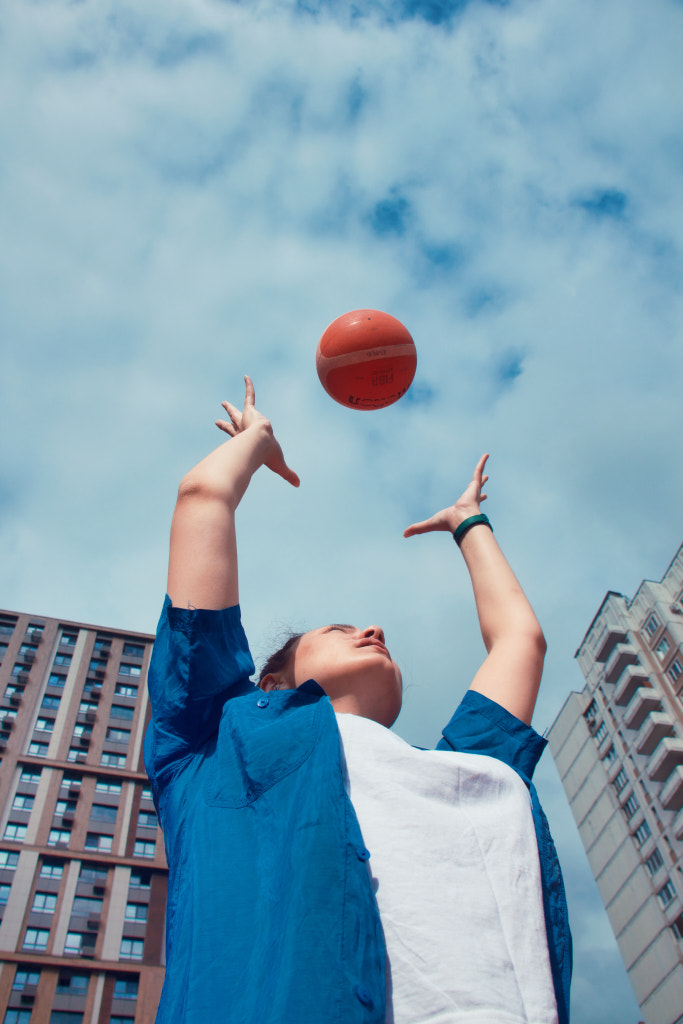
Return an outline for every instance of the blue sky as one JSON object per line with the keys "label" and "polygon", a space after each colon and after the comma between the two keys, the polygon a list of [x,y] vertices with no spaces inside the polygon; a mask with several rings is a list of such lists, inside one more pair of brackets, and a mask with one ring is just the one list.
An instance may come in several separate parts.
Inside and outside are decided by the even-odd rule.
{"label": "blue sky", "polygon": [[[302,486],[297,493],[266,473],[258,476],[240,511],[241,593],[246,625],[258,658],[281,626],[312,626],[324,621],[381,622],[409,686],[397,731],[418,745],[432,744],[483,656],[468,584],[456,550],[440,535],[402,540],[403,528],[455,499],[482,450],[491,450],[488,514],[545,627],[550,649],[535,725],[543,732],[581,677],[572,657],[607,588],[632,594],[642,577],[660,577],[681,540],[680,408],[683,350],[681,343],[682,6],[669,0],[574,0],[335,2],[168,0],[69,3],[50,1],[8,7],[0,47],[3,230],[0,234],[1,400],[0,544],[3,606],[152,632],[164,587],[168,529],[178,480],[220,437],[213,425],[223,398],[241,399],[243,372],[254,376],[259,406],[271,417]],[[410,395],[389,410],[358,414],[332,404],[315,378],[314,349],[324,326],[344,311],[362,307],[385,309],[405,322],[418,344],[418,372]],[[590,1024],[638,1020],[638,1013],[548,754],[539,783],[562,852],[576,942],[575,1019]]]}

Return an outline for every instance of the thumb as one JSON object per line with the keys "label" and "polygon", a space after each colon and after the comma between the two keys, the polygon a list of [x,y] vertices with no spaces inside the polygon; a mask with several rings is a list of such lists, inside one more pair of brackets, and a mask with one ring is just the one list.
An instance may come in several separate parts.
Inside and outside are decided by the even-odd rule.
{"label": "thumb", "polygon": [[427,533],[435,529],[431,519],[419,523],[413,524],[404,530],[403,537],[408,538],[412,536]]}

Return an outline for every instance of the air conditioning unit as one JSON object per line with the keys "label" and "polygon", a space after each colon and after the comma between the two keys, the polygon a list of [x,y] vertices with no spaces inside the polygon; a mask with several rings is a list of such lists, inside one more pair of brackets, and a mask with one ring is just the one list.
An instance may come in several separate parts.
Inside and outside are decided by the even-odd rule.
{"label": "air conditioning unit", "polygon": [[14,723],[14,719],[11,717],[5,717],[0,723],[0,727],[4,730],[8,732],[13,728]]}
{"label": "air conditioning unit", "polygon": [[71,786],[68,790],[68,796],[72,798],[77,798],[80,794],[80,788]]}
{"label": "air conditioning unit", "polygon": [[85,747],[89,747],[90,743],[90,737],[84,735],[79,737],[79,742],[80,746]]}
{"label": "air conditioning unit", "polygon": [[20,654],[20,656],[25,663],[34,663],[36,656],[36,651],[27,651]]}
{"label": "air conditioning unit", "polygon": [[86,926],[89,931],[98,931],[100,924],[100,917],[88,917]]}
{"label": "air conditioning unit", "polygon": [[89,723],[91,723],[95,722],[96,718],[96,713],[91,711],[92,712],[86,712],[85,715],[85,721]]}
{"label": "air conditioning unit", "polygon": [[18,694],[11,694],[9,698],[9,702],[12,707],[16,708],[20,706],[22,702],[22,697]]}
{"label": "air conditioning unit", "polygon": [[17,685],[23,686],[27,685],[29,680],[29,676],[28,672],[23,672],[18,674],[15,678]]}
{"label": "air conditioning unit", "polygon": [[74,816],[72,813],[68,813],[63,815],[61,820],[63,826],[72,826],[74,822]]}
{"label": "air conditioning unit", "polygon": [[104,679],[105,674],[105,670],[103,669],[95,669],[93,673],[94,677],[98,680],[100,680]]}
{"label": "air conditioning unit", "polygon": [[97,896],[104,896],[106,890],[104,886],[99,885],[95,885],[93,888],[93,894]]}

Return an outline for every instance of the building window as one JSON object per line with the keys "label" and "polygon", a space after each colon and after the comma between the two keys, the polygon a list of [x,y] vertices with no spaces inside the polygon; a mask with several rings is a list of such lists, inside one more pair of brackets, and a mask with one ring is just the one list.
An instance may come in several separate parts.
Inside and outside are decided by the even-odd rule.
{"label": "building window", "polygon": [[129,656],[142,658],[144,654],[144,645],[142,645],[130,642],[125,642],[123,646],[123,654]]}
{"label": "building window", "polygon": [[106,734],[106,740],[127,744],[130,738],[130,730],[121,729],[109,727]]}
{"label": "building window", "polygon": [[622,791],[628,783],[628,779],[625,772],[622,767],[619,771],[612,783],[618,794]]}
{"label": "building window", "polygon": [[78,723],[74,725],[73,736],[76,737],[90,737],[92,734],[92,726],[84,724]]}
{"label": "building window", "polygon": [[58,879],[62,877],[64,868],[64,862],[48,860],[44,860],[41,866],[39,878],[51,878]]}
{"label": "building window", "polygon": [[42,698],[41,707],[49,709],[55,709],[59,708],[61,698],[57,696],[46,695]]}
{"label": "building window", "polygon": [[0,850],[0,869],[7,870],[15,870],[18,863],[19,855],[17,851],[12,851]]}
{"label": "building window", "polygon": [[52,732],[54,728],[54,719],[50,718],[40,717],[36,719],[35,729],[45,732]]}
{"label": "building window", "polygon": [[34,802],[34,796],[30,795],[16,794],[11,809],[23,811],[29,811],[32,809]]}
{"label": "building window", "polygon": [[96,885],[102,885],[106,884],[108,873],[108,869],[95,864],[84,862],[81,866],[79,876],[80,881]]}
{"label": "building window", "polygon": [[122,789],[121,783],[112,779],[104,777],[97,777],[95,789],[99,792],[105,792],[115,794],[120,794]]}
{"label": "building window", "polygon": [[660,626],[659,618],[653,613],[648,618],[645,623],[643,628],[645,633],[649,639],[653,638]]}
{"label": "building window", "polygon": [[616,757],[615,750],[612,744],[605,753],[601,760],[603,761],[604,765],[608,765],[614,761]]}
{"label": "building window", "polygon": [[138,826],[145,828],[156,828],[158,825],[158,819],[156,814],[151,812],[146,812],[140,811],[138,819]]}
{"label": "building window", "polygon": [[129,1016],[114,1015],[110,1017],[110,1024],[134,1024],[134,1018]]}
{"label": "building window", "polygon": [[132,869],[130,877],[130,887],[149,889],[151,885],[151,873],[149,870],[139,869]]}
{"label": "building window", "polygon": [[645,862],[647,868],[651,875],[653,875],[663,866],[663,859],[658,849],[656,847],[652,853]]}
{"label": "building window", "polygon": [[111,717],[120,719],[131,720],[134,718],[135,711],[135,707],[133,706],[112,705],[111,710]]}
{"label": "building window", "polygon": [[679,658],[677,657],[670,666],[668,670],[668,674],[670,678],[673,682],[677,682],[683,672],[683,666]]}
{"label": "building window", "polygon": [[8,1009],[3,1020],[3,1024],[29,1024],[32,1011],[29,1009]]}
{"label": "building window", "polygon": [[144,786],[141,791],[141,799],[146,800],[152,800],[153,798],[151,787],[147,786]]}
{"label": "building window", "polygon": [[138,995],[139,981],[138,977],[132,977],[124,976],[115,980],[114,993],[114,999],[136,999]]}
{"label": "building window", "polygon": [[22,663],[15,663],[13,667],[11,675],[16,677],[22,675],[28,671],[27,667]]}
{"label": "building window", "polygon": [[49,831],[47,846],[62,846],[60,845],[68,846],[70,840],[71,834],[70,830],[58,829],[54,828]]}
{"label": "building window", "polygon": [[80,916],[91,917],[100,917],[102,912],[103,900],[98,898],[76,896],[73,901],[72,908],[72,914]]}
{"label": "building window", "polygon": [[127,920],[132,921],[147,922],[148,905],[144,903],[129,902],[126,907],[125,918]]}
{"label": "building window", "polygon": [[79,707],[79,714],[96,713],[98,706],[97,704],[86,700],[81,700]]}
{"label": "building window", "polygon": [[669,640],[664,636],[660,641],[655,649],[655,653],[661,663],[664,661],[670,648],[670,644]]}
{"label": "building window", "polygon": [[92,951],[95,944],[96,937],[93,933],[68,932],[66,938],[64,950],[65,954],[72,955],[79,955],[86,950]]}
{"label": "building window", "polygon": [[141,666],[133,664],[121,663],[118,671],[120,675],[141,676]]}
{"label": "building window", "polygon": [[125,767],[126,761],[126,755],[122,754],[117,754],[106,751],[102,753],[100,762],[102,766],[113,767]]}
{"label": "building window", "polygon": [[49,929],[27,928],[26,931],[22,948],[34,951],[46,951],[49,937]]}
{"label": "building window", "polygon": [[640,847],[646,840],[651,834],[651,831],[647,821],[643,821],[638,827],[633,834]]}
{"label": "building window", "polygon": [[48,679],[48,685],[59,688],[63,688],[66,680],[66,676],[56,672],[52,672]]}
{"label": "building window", "polygon": [[82,974],[67,972],[61,972],[59,976],[56,990],[57,994],[86,997],[90,978],[88,974]]}
{"label": "building window", "polygon": [[106,670],[107,665],[107,661],[103,659],[91,658],[89,665],[89,671]]}
{"label": "building window", "polygon": [[55,810],[55,814],[61,816],[75,813],[76,807],[76,801],[60,799],[56,803]]}
{"label": "building window", "polygon": [[109,652],[111,647],[111,638],[101,638],[97,637],[94,643],[94,650],[101,651],[105,651]]}
{"label": "building window", "polygon": [[596,730],[595,734],[595,739],[599,744],[607,735],[607,729],[604,722],[601,722]]}
{"label": "building window", "polygon": [[39,757],[47,757],[49,744],[33,741],[29,744],[28,751],[28,755]]}
{"label": "building window", "polygon": [[8,822],[5,828],[4,839],[11,841],[20,842],[24,840],[27,830],[27,826],[23,824]]}
{"label": "building window", "polygon": [[31,912],[42,913],[53,913],[56,907],[57,895],[53,893],[39,892],[35,892]]}
{"label": "building window", "polygon": [[155,850],[155,843],[141,840],[136,840],[134,846],[134,856],[154,858]]}
{"label": "building window", "polygon": [[138,690],[136,686],[121,683],[117,683],[115,687],[115,695],[133,698],[137,698]]}
{"label": "building window", "polygon": [[20,970],[19,968],[15,973],[12,989],[16,991],[21,991],[27,986],[37,986],[40,979],[40,971]]}
{"label": "building window", "polygon": [[112,835],[106,835],[88,832],[86,836],[84,847],[89,850],[97,850],[100,852],[107,853],[111,852],[113,839]]}
{"label": "building window", "polygon": [[11,883],[0,883],[0,905],[4,906],[7,902],[11,888]]}
{"label": "building window", "polygon": [[41,777],[41,769],[39,768],[31,767],[22,769],[20,777],[20,782],[26,784],[39,784]]}
{"label": "building window", "polygon": [[90,813],[90,819],[100,821],[115,822],[117,817],[118,807],[116,806],[93,804]]}
{"label": "building window", "polygon": [[639,808],[639,804],[637,799],[634,794],[631,794],[628,799],[623,805],[623,810],[628,820],[634,815]]}
{"label": "building window", "polygon": [[123,937],[121,942],[120,959],[142,960],[144,948],[144,940],[127,938]]}
{"label": "building window", "polygon": [[67,631],[63,631],[60,638],[60,645],[75,646],[78,636],[78,632]]}
{"label": "building window", "polygon": [[52,665],[56,665],[64,667],[69,667],[73,657],[69,654],[61,654],[59,653],[55,655],[55,657]]}
{"label": "building window", "polygon": [[683,939],[683,913],[672,923],[672,929],[676,938],[680,940]]}
{"label": "building window", "polygon": [[67,753],[67,761],[73,763],[83,763],[86,758],[86,750],[82,747],[70,747]]}
{"label": "building window", "polygon": [[665,907],[676,897],[676,891],[671,881],[669,879],[665,884],[658,892],[657,895],[661,905]]}

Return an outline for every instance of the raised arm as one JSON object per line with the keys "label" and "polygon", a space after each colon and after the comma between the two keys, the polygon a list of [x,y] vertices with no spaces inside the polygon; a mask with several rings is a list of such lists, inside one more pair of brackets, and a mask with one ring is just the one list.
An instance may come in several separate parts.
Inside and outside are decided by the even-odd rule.
{"label": "raised arm", "polygon": [[[460,548],[471,577],[482,636],[488,655],[472,681],[471,687],[498,703],[524,722],[530,724],[541,679],[546,644],[540,625],[523,591],[488,526],[481,523],[468,529],[460,541]],[[488,455],[483,455],[476,466],[471,482],[455,504],[437,513],[428,520],[410,526],[404,533],[405,537],[435,531],[446,531],[452,534],[465,520],[480,513],[480,503],[487,498],[482,489],[488,478],[484,471]]]}
{"label": "raised arm", "polygon": [[299,478],[286,464],[279,444],[274,436],[270,422],[255,409],[254,387],[249,377],[245,377],[246,392],[243,412],[229,402],[222,403],[230,420],[217,420],[216,425],[231,437],[188,472],[181,482],[172,523],[168,579],[168,593],[174,606],[215,610],[236,605],[239,600],[235,516],[235,512],[253,475],[261,465],[265,465],[294,486],[299,486]]}

